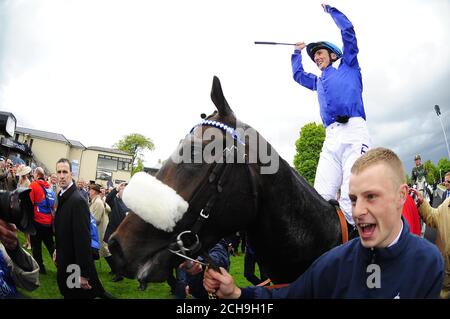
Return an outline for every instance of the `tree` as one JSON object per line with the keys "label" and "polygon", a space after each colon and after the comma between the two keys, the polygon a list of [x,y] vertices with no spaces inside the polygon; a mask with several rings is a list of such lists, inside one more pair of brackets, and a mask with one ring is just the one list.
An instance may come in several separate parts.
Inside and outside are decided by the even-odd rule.
{"label": "tree", "polygon": [[133,166],[132,168],[131,175],[133,176],[136,172],[140,172],[144,170],[144,166],[143,161],[140,157],[139,159],[138,157],[136,166]]}
{"label": "tree", "polygon": [[142,152],[146,149],[150,150],[154,150],[155,146],[152,140],[140,134],[132,133],[133,134],[126,135],[113,146],[114,147],[120,150],[128,153],[132,155],[132,169],[131,174],[133,175],[135,173],[143,170],[143,163],[142,156],[143,156]]}
{"label": "tree", "polygon": [[424,164],[424,166],[427,171],[427,172],[426,180],[429,185],[435,184],[434,183],[438,178],[439,180],[439,171],[435,165],[430,161],[432,160],[427,160]]}
{"label": "tree", "polygon": [[445,174],[448,172],[450,172],[450,160],[444,157],[438,161],[437,169],[439,175],[439,170],[440,172],[440,177],[444,178]]}
{"label": "tree", "polygon": [[300,137],[295,141],[296,150],[296,154],[294,157],[294,166],[300,175],[301,175],[312,185],[313,185],[320,154],[325,137],[325,129],[322,124],[317,125],[315,122],[309,123],[303,126],[300,131]]}

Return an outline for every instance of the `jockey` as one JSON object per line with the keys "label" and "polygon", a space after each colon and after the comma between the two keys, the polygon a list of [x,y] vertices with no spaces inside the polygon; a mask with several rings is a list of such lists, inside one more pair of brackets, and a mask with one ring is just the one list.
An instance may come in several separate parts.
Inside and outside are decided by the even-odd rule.
{"label": "jockey", "polygon": [[412,170],[412,175],[411,173],[413,185],[423,181],[426,177],[427,175],[427,171],[423,164],[421,162],[421,158],[420,154],[419,154],[415,156],[414,161],[415,159],[415,165],[416,165]]}
{"label": "jockey", "polygon": [[[307,45],[303,42],[297,42],[291,60],[294,80],[303,86],[318,93],[320,112],[323,124],[326,129],[326,136],[320,156],[315,178],[314,187],[326,200],[334,199],[338,190],[341,189],[340,205],[348,222],[354,224],[351,215],[351,203],[348,196],[350,170],[355,160],[368,150],[371,143],[366,124],[366,117],[362,97],[362,79],[359,64],[357,58],[358,48],[354,29],[352,24],[345,15],[335,8],[322,3],[325,12],[329,13],[341,32],[343,44],[343,52],[335,45],[326,41],[311,43]],[[308,54],[322,72],[320,77],[303,70],[301,50],[305,48]],[[341,58],[340,65],[336,68],[331,64]]]}

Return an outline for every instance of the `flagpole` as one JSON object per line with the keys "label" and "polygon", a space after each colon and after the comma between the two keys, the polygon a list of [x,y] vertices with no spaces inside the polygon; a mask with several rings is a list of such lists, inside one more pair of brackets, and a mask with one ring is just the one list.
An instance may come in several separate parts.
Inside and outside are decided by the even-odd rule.
{"label": "flagpole", "polygon": [[446,135],[442,120],[440,115],[441,115],[440,109],[438,105],[435,105],[435,110],[438,117],[440,121],[443,132],[448,154],[448,158],[450,159],[450,151]]}

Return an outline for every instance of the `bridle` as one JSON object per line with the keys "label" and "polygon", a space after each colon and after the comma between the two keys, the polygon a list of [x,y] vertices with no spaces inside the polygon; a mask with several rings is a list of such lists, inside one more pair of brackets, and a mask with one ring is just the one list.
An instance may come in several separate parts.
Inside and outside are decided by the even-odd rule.
{"label": "bridle", "polygon": [[[233,162],[230,156],[234,156],[239,153],[239,148],[243,146],[244,150],[243,155],[245,164],[250,175],[250,181],[254,203],[254,209],[257,210],[257,196],[256,177],[250,168],[248,161],[248,157],[245,151],[246,144],[244,139],[240,136],[237,130],[224,123],[212,120],[203,120],[193,127],[190,132],[191,134],[198,126],[211,126],[222,130],[225,134],[229,134],[233,139],[233,145],[224,149],[221,162],[216,162],[206,179],[200,185],[190,201],[191,203],[196,201],[196,199],[204,194],[205,189],[212,188],[213,192],[208,198],[205,205],[201,209],[196,220],[190,230],[184,230],[175,235],[173,240],[168,246],[168,250],[172,253],[178,256],[189,260],[202,249],[201,243],[198,234],[207,222],[213,210],[213,208],[223,192],[223,187],[224,183],[230,174],[232,167],[228,164]],[[207,255],[206,251],[202,253]]]}

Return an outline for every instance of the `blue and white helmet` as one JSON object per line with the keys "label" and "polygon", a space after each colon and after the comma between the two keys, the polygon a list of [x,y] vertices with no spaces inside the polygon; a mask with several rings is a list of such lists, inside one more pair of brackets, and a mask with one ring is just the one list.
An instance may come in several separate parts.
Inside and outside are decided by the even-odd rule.
{"label": "blue and white helmet", "polygon": [[306,47],[307,52],[311,59],[314,61],[314,55],[317,50],[322,49],[326,49],[337,55],[337,60],[341,58],[343,54],[340,48],[333,44],[329,42],[325,41],[321,41],[319,42],[309,43]]}

